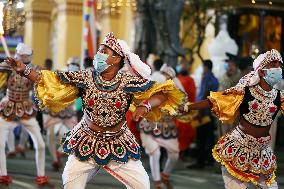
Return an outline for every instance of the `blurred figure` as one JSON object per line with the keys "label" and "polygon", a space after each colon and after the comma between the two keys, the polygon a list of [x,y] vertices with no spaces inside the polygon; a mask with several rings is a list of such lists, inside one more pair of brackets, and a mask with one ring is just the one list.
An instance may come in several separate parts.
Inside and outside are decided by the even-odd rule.
{"label": "blurred figure", "polygon": [[253,70],[253,59],[250,57],[243,57],[239,59],[239,68],[241,72],[241,77],[249,73]]}
{"label": "blurred figure", "polygon": [[[215,138],[214,134],[215,126],[212,115],[210,109],[204,109],[199,112],[198,119],[201,119],[206,116],[210,117],[210,121],[207,123],[198,127],[197,128],[197,146],[198,150],[197,159],[197,164],[194,164],[190,166],[187,167],[189,168],[198,168],[196,169],[204,168],[205,164],[212,165],[214,162],[211,151],[214,145],[215,139]],[[211,60],[204,60],[203,63],[203,71],[200,89],[197,97],[197,101],[201,101],[205,99],[210,95],[210,91],[218,91],[219,85],[219,83],[217,79],[214,75],[212,71],[212,69],[213,65]]]}
{"label": "blurred figure", "polygon": [[44,68],[48,70],[52,70],[53,68],[53,61],[51,59],[47,58],[46,60],[45,58]]}
{"label": "blurred figure", "polygon": [[[64,110],[58,113],[51,112],[46,109],[44,113],[44,127],[47,131],[47,138],[48,148],[53,160],[52,165],[54,169],[54,170],[58,171],[59,169],[62,165],[62,163],[60,159],[60,154],[57,150],[57,148],[56,144],[57,138],[55,134],[55,126],[59,124],[66,126],[70,129],[72,129],[77,123],[76,113],[74,109],[73,105],[71,105]],[[72,57],[67,60],[67,67],[68,71],[79,71],[80,66],[79,63],[80,59],[77,57]],[[50,66],[47,68],[51,68]]]}
{"label": "blurred figure", "polygon": [[162,71],[160,71],[164,63],[161,59],[156,59],[155,61],[154,59],[153,66],[154,70],[151,76],[151,80],[155,81],[159,80],[158,81],[162,79],[163,80],[165,80],[165,76],[160,72]]}
{"label": "blurred figure", "polygon": [[[142,145],[145,149],[145,151],[149,156],[151,172],[154,183],[154,187],[157,189],[162,189],[164,184],[167,189],[172,189],[173,187],[170,182],[170,175],[175,166],[179,156],[179,148],[178,141],[177,137],[178,133],[176,126],[174,122],[173,117],[169,116],[165,116],[158,122],[150,122],[144,119],[139,123],[140,135],[142,141]],[[180,82],[176,77],[176,74],[173,68],[169,67],[160,60],[155,60],[154,65],[156,70],[160,67],[160,73],[158,73],[158,70],[155,71],[151,78],[155,81],[162,84],[163,83],[170,79],[174,81],[177,87],[180,86],[180,90],[184,90]],[[164,167],[160,173],[161,148],[165,149],[167,153],[167,159]],[[160,65],[164,65],[161,68]]]}
{"label": "blurred figure", "polygon": [[10,67],[3,67],[3,63],[1,66],[1,70],[3,68],[1,75],[4,74],[4,75],[9,74],[5,81],[1,81],[4,83],[7,83],[7,88],[6,96],[1,100],[0,104],[0,115],[1,113],[0,122],[1,123],[0,132],[1,136],[0,137],[1,142],[0,147],[0,184],[4,184],[9,185],[12,181],[12,179],[7,173],[5,151],[5,143],[10,131],[20,124],[22,125],[24,129],[28,131],[33,141],[35,149],[35,156],[37,168],[37,174],[36,181],[38,185],[44,185],[48,184],[48,178],[45,174],[45,146],[40,130],[39,124],[35,118],[36,112],[37,114],[37,109],[32,100],[30,93],[32,89],[33,83],[24,77],[23,76],[27,75],[32,69],[34,70],[37,68],[31,63],[33,55],[33,51],[30,47],[22,43],[18,43],[16,50],[15,59],[22,61],[29,69],[21,75],[17,74],[16,72],[11,70]]}
{"label": "blurred figure", "polygon": [[[195,138],[196,136],[196,129],[192,127],[192,126],[189,119],[188,118],[189,115],[185,115],[177,118],[175,121],[178,131],[178,137],[180,152],[180,158],[183,159],[184,155],[184,153]],[[185,64],[181,64],[176,67],[176,68],[178,76],[177,77],[181,83],[187,95],[189,102],[195,102],[196,96],[196,88],[194,80],[190,77],[187,69]]]}
{"label": "blurred figure", "polygon": [[[234,55],[229,53],[226,53],[226,54],[228,58],[224,61],[226,62],[225,67],[226,73],[220,78],[219,83],[219,91],[223,91],[236,85],[241,77],[241,73],[238,67],[238,60],[237,56]],[[232,130],[235,126],[235,124],[223,124],[219,121],[217,121],[218,125],[219,125],[217,129],[218,129],[219,137],[223,135]]]}

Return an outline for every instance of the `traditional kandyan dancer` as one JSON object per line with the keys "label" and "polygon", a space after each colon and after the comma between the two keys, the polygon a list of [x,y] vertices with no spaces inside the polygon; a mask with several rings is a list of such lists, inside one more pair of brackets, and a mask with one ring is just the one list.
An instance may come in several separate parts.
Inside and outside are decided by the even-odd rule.
{"label": "traditional kandyan dancer", "polygon": [[[175,166],[178,160],[179,154],[178,131],[174,121],[173,117],[169,116],[165,116],[158,122],[150,122],[144,119],[139,123],[140,135],[143,147],[145,148],[145,151],[149,156],[151,172],[154,185],[156,189],[161,189],[165,185],[167,189],[171,189],[173,187],[170,181],[170,175]],[[173,79],[176,85],[180,90],[184,91],[183,87],[179,81],[176,77],[176,74],[173,68],[163,65],[160,71],[161,75],[156,74],[154,78],[151,77],[151,79],[159,83],[164,83],[168,79]],[[167,152],[167,160],[164,167],[162,172],[160,174],[160,165],[161,147],[165,148]]]}
{"label": "traditional kandyan dancer", "polygon": [[[7,81],[7,89],[6,96],[1,100],[0,105],[0,142],[1,140],[0,149],[0,183],[6,184],[10,184],[12,182],[12,178],[7,175],[6,161],[5,150],[5,144],[10,130],[21,124],[23,128],[27,130],[31,137],[33,141],[35,149],[35,156],[37,168],[37,174],[36,181],[38,185],[43,185],[48,183],[48,177],[45,176],[45,145],[42,136],[40,132],[40,127],[35,117],[37,110],[36,106],[33,103],[30,94],[33,85],[31,81],[24,77],[23,76],[29,74],[28,72],[24,72],[21,76],[11,69],[8,65],[2,64],[1,67],[1,74],[8,74]],[[23,43],[18,43],[16,50],[16,54],[15,56],[16,60],[23,62],[22,65],[30,70],[34,69],[34,67],[31,63],[33,53],[31,48]]]}
{"label": "traditional kandyan dancer", "polygon": [[[43,118],[44,122],[44,127],[47,131],[47,143],[49,151],[53,159],[53,161],[52,165],[54,169],[54,170],[58,171],[61,166],[60,154],[57,150],[56,142],[58,141],[55,134],[55,126],[58,124],[63,124],[61,125],[66,126],[70,129],[72,129],[78,122],[76,117],[76,113],[72,103],[70,106],[69,106],[65,109],[57,113],[52,112],[47,109],[44,112]],[[79,66],[80,59],[76,57],[70,57],[67,62],[67,70],[70,71],[79,71],[80,69],[80,64]]]}
{"label": "traditional kandyan dancer", "polygon": [[249,187],[253,184],[260,188],[265,188],[274,189],[278,188],[275,178],[276,158],[269,144],[271,137],[269,134],[270,127],[279,109],[283,112],[284,108],[284,91],[280,91],[274,88],[274,85],[278,83],[282,78],[282,68],[283,62],[279,51],[272,50],[260,55],[254,60],[253,65],[254,70],[240,79],[239,83],[235,86],[222,92],[211,92],[208,99],[188,106],[189,110],[206,108],[210,107],[215,114],[221,121],[231,123],[235,121],[238,115],[240,120],[238,126],[233,130],[220,138],[213,150],[213,155],[216,161],[221,162],[224,182],[227,189],[244,189]]}
{"label": "traditional kandyan dancer", "polygon": [[[157,84],[146,79],[151,74],[151,69],[141,61],[139,57],[130,51],[128,46],[124,41],[116,39],[110,32],[103,41],[94,59],[94,64],[95,70],[86,70],[75,72],[60,72],[42,71],[38,73],[31,70],[22,63],[11,58],[7,58],[6,62],[14,68],[19,73],[36,82],[35,86],[35,90],[41,103],[54,112],[60,111],[65,107],[73,103],[78,96],[81,96],[83,101],[84,117],[62,140],[63,149],[69,156],[63,174],[63,183],[65,189],[73,189],[84,188],[87,182],[102,168],[112,175],[129,188],[142,189],[150,189],[149,178],[140,160],[140,147],[126,125],[125,114],[132,102],[131,108],[135,111],[133,116],[136,121],[143,116],[149,119],[158,119],[169,111],[172,115],[181,103],[184,96],[182,92],[175,88],[173,81],[168,81],[163,84]],[[121,72],[122,66],[128,66],[128,72]]]}

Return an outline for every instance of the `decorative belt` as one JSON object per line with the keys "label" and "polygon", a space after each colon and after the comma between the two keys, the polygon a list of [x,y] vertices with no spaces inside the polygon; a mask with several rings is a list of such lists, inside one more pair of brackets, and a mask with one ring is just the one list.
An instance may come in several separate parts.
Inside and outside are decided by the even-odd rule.
{"label": "decorative belt", "polygon": [[29,91],[12,91],[14,90],[7,89],[7,95],[9,100],[18,102],[23,101],[29,99]]}
{"label": "decorative belt", "polygon": [[140,147],[132,133],[129,130],[125,121],[119,131],[115,132],[108,131],[100,132],[94,131],[89,128],[85,120],[83,120],[75,126],[72,130],[65,134],[61,141],[62,146],[65,153],[74,155],[81,161],[95,161],[99,165],[107,165],[111,161],[115,161],[121,163],[126,163],[130,158],[135,160],[140,159]]}

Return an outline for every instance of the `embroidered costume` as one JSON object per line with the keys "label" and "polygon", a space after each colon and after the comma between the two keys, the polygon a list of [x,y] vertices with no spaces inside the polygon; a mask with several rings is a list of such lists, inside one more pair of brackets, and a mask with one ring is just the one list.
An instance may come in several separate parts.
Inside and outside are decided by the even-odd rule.
{"label": "embroidered costume", "polygon": [[[88,70],[69,72],[61,72],[41,71],[39,78],[35,87],[36,95],[39,100],[41,107],[45,106],[50,110],[54,112],[62,111],[66,107],[73,103],[76,98],[80,96],[83,102],[84,117],[62,140],[62,144],[64,152],[70,155],[63,174],[63,185],[67,184],[78,177],[85,168],[79,169],[73,166],[91,166],[94,170],[101,166],[115,177],[128,186],[135,188],[149,188],[147,177],[144,168],[139,164],[136,170],[137,177],[123,175],[120,170],[126,169],[133,164],[133,160],[139,160],[140,156],[140,147],[126,125],[125,119],[125,115],[130,106],[133,112],[143,101],[158,93],[162,93],[167,96],[167,100],[158,107],[152,109],[145,117],[150,120],[158,120],[164,115],[169,114],[174,114],[179,105],[182,105],[183,93],[175,88],[173,81],[168,81],[162,84],[157,84],[144,78],[150,73],[149,67],[142,63],[138,56],[130,52],[124,41],[116,40],[111,32],[101,44],[110,48],[115,52],[125,58],[127,69],[120,70],[112,80],[107,81],[102,78],[98,71],[100,67],[95,70]],[[99,127],[106,129],[112,129],[123,123],[120,129],[114,132],[107,130],[103,132],[95,131],[91,130],[86,123],[86,119],[92,122]],[[127,165],[116,170],[114,175],[109,169],[110,167],[117,166],[114,162]],[[104,58],[104,55],[99,54],[100,58]],[[70,187],[75,187],[71,182]],[[133,185],[134,179],[136,184]],[[84,187],[83,183],[80,187]]]}
{"label": "embroidered costume", "polygon": [[[0,154],[1,158],[0,163],[0,183],[8,184],[12,181],[10,176],[7,175],[6,161],[5,150],[5,140],[8,136],[8,132],[14,132],[12,131],[17,125],[22,125],[24,129],[28,131],[33,141],[35,148],[36,153],[35,154],[37,170],[37,175],[36,182],[40,185],[48,183],[48,177],[45,176],[45,145],[40,131],[40,127],[35,117],[37,111],[37,107],[33,102],[30,93],[32,89],[33,83],[26,78],[21,76],[14,71],[12,71],[8,65],[2,62],[1,67],[0,78],[2,78],[1,83],[1,87],[4,87],[6,90],[6,95],[0,102],[0,139],[1,145]],[[38,68],[30,63],[32,58],[32,49],[23,43],[19,43],[16,49],[16,53],[15,57],[24,62],[29,69],[37,70]],[[26,56],[26,60],[22,58]],[[13,146],[14,150],[16,148]]]}
{"label": "embroidered costume", "polygon": [[[270,126],[279,110],[283,111],[283,91],[279,91],[274,88],[270,91],[264,91],[258,84],[259,81],[258,70],[263,68],[271,62],[278,61],[282,63],[282,59],[279,53],[275,50],[271,50],[261,55],[255,60],[254,65],[255,71],[243,77],[236,86],[222,92],[212,92],[208,98],[212,104],[212,110],[220,120],[226,123],[233,123],[238,115],[239,115],[249,123],[260,128]],[[249,135],[245,133],[237,126],[233,131],[220,138],[213,150],[213,155],[215,159],[223,165],[232,176],[244,182],[251,182],[256,185],[257,185],[263,176],[268,186],[275,182],[276,158],[269,144],[271,137],[269,136],[257,138]]]}

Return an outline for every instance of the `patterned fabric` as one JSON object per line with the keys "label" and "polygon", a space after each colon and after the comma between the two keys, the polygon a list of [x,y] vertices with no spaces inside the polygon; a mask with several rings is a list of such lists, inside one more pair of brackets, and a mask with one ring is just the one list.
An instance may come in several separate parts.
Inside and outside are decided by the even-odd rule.
{"label": "patterned fabric", "polygon": [[160,137],[164,139],[178,138],[178,132],[174,122],[171,117],[164,117],[163,119],[158,122],[149,122],[145,119],[144,119],[139,123],[139,127],[140,131],[144,132],[145,134],[149,134],[155,137]]}
{"label": "patterned fabric", "polygon": [[118,42],[118,41],[114,36],[112,32],[108,33],[107,35],[101,44],[104,45],[108,46],[110,48],[122,57],[124,57],[124,54],[122,49]]}
{"label": "patterned fabric", "polygon": [[271,125],[276,116],[281,104],[280,99],[280,92],[274,88],[270,91],[265,91],[258,85],[248,88],[247,86],[245,89],[245,94],[244,99],[241,105],[240,106],[240,112],[244,119],[250,123],[257,126],[267,126]]}
{"label": "patterned fabric", "polygon": [[[135,92],[141,92],[145,91],[151,87],[154,82],[143,79],[123,73],[119,72],[111,81],[106,81],[99,75],[95,72],[90,70],[86,72],[71,72],[59,73],[60,78],[64,81],[68,81],[78,86],[83,86],[82,94],[82,98],[84,106],[83,108],[85,113],[88,115],[89,119],[97,125],[101,127],[110,127],[115,126],[123,120],[128,109],[132,101],[132,94]],[[84,78],[82,80],[79,78]]]}
{"label": "patterned fabric", "polygon": [[116,77],[109,81],[104,80],[91,70],[75,72],[62,72],[56,73],[44,70],[46,71],[41,71],[39,79],[35,85],[35,92],[41,108],[45,106],[53,112],[58,112],[69,106],[80,95],[83,101],[83,110],[96,125],[103,127],[115,126],[119,119],[124,119],[126,111],[127,111],[130,105],[130,111],[135,111],[136,107],[143,101],[158,93],[166,94],[167,100],[158,107],[153,108],[146,116],[146,118],[152,121],[156,121],[165,115],[175,115],[178,108],[186,104],[186,96],[179,90],[175,87],[174,82],[170,80],[162,84],[157,84],[152,81],[125,73],[119,72]]}
{"label": "patterned fabric", "polygon": [[6,96],[1,100],[0,105],[0,113],[3,118],[9,121],[14,120],[23,119],[27,119],[31,117],[32,116],[34,116],[37,110],[36,106],[34,105],[30,96],[30,92],[32,89],[32,82],[27,79],[28,78],[22,77],[15,72],[11,72],[11,73],[8,78]]}
{"label": "patterned fabric", "polygon": [[231,175],[245,182],[252,182],[256,185],[261,175],[265,176],[265,180],[268,185],[274,182],[275,176],[274,172],[276,169],[276,158],[269,144],[271,136],[256,138],[252,136],[243,133],[237,126],[233,131],[227,134],[220,138],[213,150],[213,157],[225,167]]}
{"label": "patterned fabric", "polygon": [[[283,97],[282,92],[273,88],[271,91],[265,91],[258,85],[251,87],[246,87],[238,84],[238,85],[223,92],[211,92],[208,98],[212,104],[212,110],[215,115],[223,122],[231,124],[235,121],[239,112],[245,120],[254,125],[259,126],[267,126],[271,125],[277,113],[281,106],[283,107]],[[280,109],[283,110],[283,108]]]}
{"label": "patterned fabric", "polygon": [[126,163],[131,158],[135,160],[140,159],[140,147],[135,138],[129,130],[125,122],[120,130],[116,132],[95,132],[90,129],[84,119],[81,122],[65,135],[61,142],[64,152],[68,154],[72,154],[76,156],[80,161],[87,161],[91,159],[95,161],[99,165],[107,165],[111,161],[116,161],[120,163]]}

